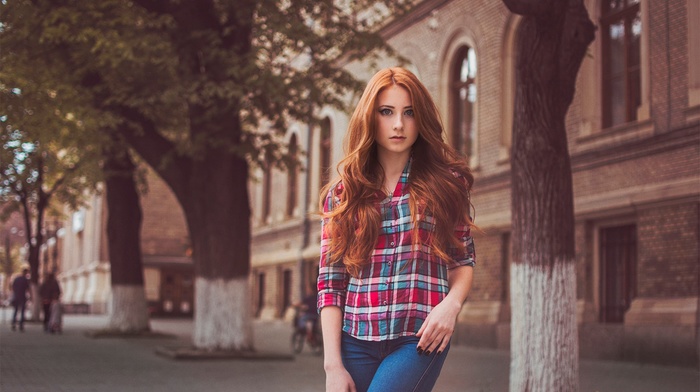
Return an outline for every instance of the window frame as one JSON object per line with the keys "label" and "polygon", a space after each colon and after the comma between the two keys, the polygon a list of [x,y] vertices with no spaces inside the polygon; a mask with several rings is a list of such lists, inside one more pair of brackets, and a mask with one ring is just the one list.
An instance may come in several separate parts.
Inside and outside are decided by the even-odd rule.
{"label": "window frame", "polygon": [[[609,11],[609,2],[603,0],[600,4],[600,16],[599,20],[601,35],[601,93],[601,127],[606,129],[640,120],[638,111],[644,104],[643,94],[642,65],[644,58],[642,49],[644,34],[640,34],[639,41],[638,65],[630,65],[630,48],[632,23],[637,13],[643,19],[641,2],[632,2],[632,0],[623,0],[624,4],[621,9]],[[623,21],[624,31],[623,71],[618,75],[611,75],[611,61],[610,57],[611,41],[608,33],[610,26]],[[613,124],[611,82],[620,77],[624,79],[625,117],[623,121]],[[633,73],[638,73],[638,86],[632,87]],[[642,32],[646,27],[643,20],[642,21]],[[633,96],[635,89],[637,95]]]}
{"label": "window frame", "polygon": [[296,134],[292,134],[289,141],[288,146],[289,164],[287,168],[288,172],[287,183],[287,192],[285,213],[288,218],[293,217],[298,203],[298,199],[297,195],[299,186],[298,185],[298,168],[299,164],[298,159],[298,140]]}
{"label": "window frame", "polygon": [[[471,45],[465,44],[461,44],[456,49],[450,62],[448,79],[450,116],[449,135],[449,139],[450,143],[456,150],[470,159],[476,155],[477,138],[476,133],[476,108],[478,100],[478,88],[477,84],[478,70],[478,65],[473,77],[467,76],[467,80],[462,81],[460,77],[464,60],[469,61],[469,52],[474,51],[474,63],[478,64],[478,60],[474,49]],[[468,125],[469,132],[463,136],[464,120],[461,115],[461,109],[462,99],[459,97],[461,89],[466,88],[468,95],[471,85],[476,91],[477,98],[471,104],[471,114],[469,117],[471,124]],[[468,142],[470,151],[464,151],[462,146]]]}

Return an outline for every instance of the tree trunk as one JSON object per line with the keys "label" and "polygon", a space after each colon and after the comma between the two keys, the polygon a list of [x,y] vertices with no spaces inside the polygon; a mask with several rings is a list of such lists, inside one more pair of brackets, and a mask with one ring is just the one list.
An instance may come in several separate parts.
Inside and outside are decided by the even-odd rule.
{"label": "tree trunk", "polygon": [[[40,281],[39,276],[40,250],[43,243],[43,218],[48,199],[42,190],[43,183],[42,160],[39,158],[39,175],[37,178],[37,190],[35,210],[35,215],[32,217],[32,209],[29,205],[33,202],[27,196],[21,197],[21,202],[28,249],[27,256],[27,261],[29,265],[32,299],[31,308],[31,320],[38,321],[40,317],[43,308],[39,292],[39,287]],[[34,217],[36,224],[31,224]]]}
{"label": "tree trunk", "polygon": [[231,279],[217,279],[198,276],[195,282],[196,293],[195,298],[195,313],[193,339],[194,346],[199,349],[210,351],[222,350],[227,351],[253,351],[252,332],[252,325],[250,319],[250,309],[248,276]]}
{"label": "tree trunk", "polygon": [[565,124],[566,113],[574,95],[576,76],[587,47],[593,38],[593,27],[581,0],[539,2],[503,0],[512,11],[524,14],[517,38],[516,87],[511,168],[512,182],[512,233],[511,305],[512,309],[510,391],[578,391],[578,340],[576,314],[573,190]]}
{"label": "tree trunk", "polygon": [[31,294],[32,301],[30,306],[31,320],[36,321],[41,320],[41,314],[43,311],[42,301],[39,292],[39,287],[40,283],[39,276],[39,249],[37,246],[29,244],[28,263],[30,267],[30,272]]}
{"label": "tree trunk", "polygon": [[[197,80],[194,94],[198,98],[187,101],[187,108],[190,148],[187,154],[180,153],[174,145],[160,134],[157,125],[137,110],[121,106],[120,114],[142,128],[139,133],[128,129],[124,134],[128,142],[159,174],[172,190],[183,208],[192,244],[195,273],[194,347],[205,350],[249,351],[253,349],[249,304],[248,277],[250,270],[250,210],[247,185],[248,164],[240,149],[243,132],[239,112],[243,106],[235,97],[221,97],[212,92],[213,86],[238,81],[232,76],[231,67],[242,66],[251,58],[253,21],[257,5],[256,1],[238,1],[235,7],[228,9],[227,25],[222,27],[219,12],[213,4],[194,1],[181,2],[166,12],[172,16],[183,39],[175,41],[182,80]],[[136,1],[153,12],[164,12],[151,2]],[[211,37],[217,38],[213,47]],[[216,53],[227,53],[225,58]]]}
{"label": "tree trunk", "polygon": [[107,206],[108,212],[107,229],[112,295],[109,328],[122,332],[138,332],[150,330],[148,310],[145,294],[140,244],[140,232],[142,216],[134,175],[135,168],[126,146],[116,142],[104,148],[104,165]]}
{"label": "tree trunk", "polygon": [[248,282],[250,253],[250,211],[247,186],[247,164],[244,159],[222,152],[218,153],[210,152],[209,158],[200,162],[195,162],[191,179],[191,204],[185,209],[192,242],[196,276],[195,293],[194,345],[198,348],[208,350],[229,350],[244,351],[253,349],[250,315]]}

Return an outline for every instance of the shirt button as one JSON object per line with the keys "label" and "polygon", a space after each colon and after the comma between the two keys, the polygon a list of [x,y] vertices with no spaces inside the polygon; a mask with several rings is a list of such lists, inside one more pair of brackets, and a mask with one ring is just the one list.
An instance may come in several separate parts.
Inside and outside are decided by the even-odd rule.
{"label": "shirt button", "polygon": [[383,301],[383,305],[387,305],[389,303],[387,301]]}
{"label": "shirt button", "polygon": [[390,246],[394,247],[395,245],[396,244],[392,241],[391,243],[390,241]]}

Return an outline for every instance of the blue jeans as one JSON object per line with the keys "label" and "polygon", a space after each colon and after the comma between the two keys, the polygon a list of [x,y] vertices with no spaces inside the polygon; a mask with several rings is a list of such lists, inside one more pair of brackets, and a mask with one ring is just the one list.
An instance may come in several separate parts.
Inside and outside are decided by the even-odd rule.
{"label": "blue jeans", "polygon": [[359,340],[343,332],[341,343],[343,364],[355,383],[358,392],[388,392],[392,391],[401,392],[413,391],[418,392],[426,392],[431,391],[439,375],[450,345],[439,355],[432,353],[428,356],[418,354],[416,349],[420,338],[414,336],[402,337],[396,339],[384,341],[369,341]]}

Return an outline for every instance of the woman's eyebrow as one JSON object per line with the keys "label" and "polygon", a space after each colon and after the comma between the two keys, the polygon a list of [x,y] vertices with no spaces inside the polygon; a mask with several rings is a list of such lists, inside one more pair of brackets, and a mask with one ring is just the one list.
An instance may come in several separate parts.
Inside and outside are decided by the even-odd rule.
{"label": "woman's eyebrow", "polygon": [[[395,108],[394,106],[385,104],[380,104],[379,107],[380,107],[393,108],[391,109]],[[412,105],[407,105],[409,106],[404,106],[404,109],[408,109],[412,108]]]}

